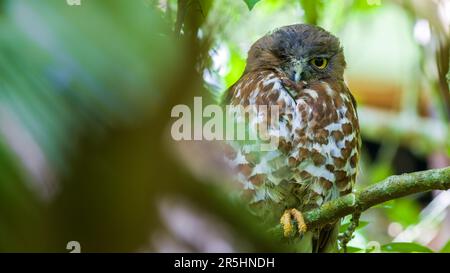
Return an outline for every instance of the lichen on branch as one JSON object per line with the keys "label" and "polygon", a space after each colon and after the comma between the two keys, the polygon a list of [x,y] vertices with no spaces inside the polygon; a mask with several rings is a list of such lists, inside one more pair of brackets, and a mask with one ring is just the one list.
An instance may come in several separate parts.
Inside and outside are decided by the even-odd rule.
{"label": "lichen on branch", "polygon": [[319,208],[303,213],[305,222],[309,229],[321,226],[334,222],[340,218],[357,212],[361,212],[366,210],[373,206],[377,205],[390,200],[421,192],[425,192],[433,190],[446,190],[450,189],[450,167],[439,169],[435,169],[393,176],[391,176],[382,181],[367,188],[339,198],[335,200],[328,202]]}

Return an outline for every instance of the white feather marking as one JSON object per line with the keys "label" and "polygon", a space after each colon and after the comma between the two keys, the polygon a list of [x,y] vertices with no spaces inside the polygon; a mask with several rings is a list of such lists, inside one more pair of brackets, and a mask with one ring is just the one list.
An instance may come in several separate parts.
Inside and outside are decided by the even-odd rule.
{"label": "white feather marking", "polygon": [[330,181],[335,181],[335,175],[328,170],[323,166],[318,167],[313,164],[309,164],[303,169],[311,175],[315,177],[322,177]]}
{"label": "white feather marking", "polygon": [[342,130],[342,127],[341,123],[337,122],[333,122],[335,123],[331,123],[324,128],[330,133],[334,131],[338,131]]}
{"label": "white feather marking", "polygon": [[314,90],[310,89],[307,89],[303,90],[303,93],[310,95],[312,98],[316,100],[318,97],[318,93]]}
{"label": "white feather marking", "polygon": [[324,190],[322,186],[318,183],[312,183],[311,188],[312,190],[318,194],[322,195],[323,194],[323,190]]}
{"label": "white feather marking", "polygon": [[235,159],[232,161],[236,166],[240,164],[246,164],[248,163],[244,156],[245,155],[242,155],[241,151],[238,151],[238,152]]}
{"label": "white feather marking", "polygon": [[323,83],[323,85],[325,88],[327,95],[331,97],[334,95],[334,90],[330,88],[330,87],[327,83]]}

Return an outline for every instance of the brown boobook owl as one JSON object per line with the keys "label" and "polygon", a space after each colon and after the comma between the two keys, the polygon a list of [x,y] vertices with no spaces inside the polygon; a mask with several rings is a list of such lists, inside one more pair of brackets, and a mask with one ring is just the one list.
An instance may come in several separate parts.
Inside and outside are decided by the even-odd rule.
{"label": "brown boobook owl", "polygon": [[[242,76],[226,93],[226,103],[235,106],[263,105],[278,106],[279,112],[277,128],[268,128],[268,134],[276,134],[278,141],[276,149],[265,151],[261,150],[258,145],[237,141],[230,143],[231,151],[227,152],[227,160],[237,172],[237,179],[242,187],[242,195],[249,203],[252,211],[265,221],[274,223],[281,222],[285,236],[297,236],[302,242],[300,251],[322,252],[337,250],[336,246],[339,223],[312,230],[306,229],[301,212],[319,207],[326,202],[351,192],[356,177],[360,151],[360,134],[355,100],[344,82],[343,75],[346,64],[342,48],[337,38],[320,27],[303,24],[297,24],[279,28],[256,41],[249,50],[246,68]],[[257,124],[267,122],[268,116],[262,117],[255,112],[250,118],[249,124]],[[292,222],[297,223],[298,229],[292,229]]]}

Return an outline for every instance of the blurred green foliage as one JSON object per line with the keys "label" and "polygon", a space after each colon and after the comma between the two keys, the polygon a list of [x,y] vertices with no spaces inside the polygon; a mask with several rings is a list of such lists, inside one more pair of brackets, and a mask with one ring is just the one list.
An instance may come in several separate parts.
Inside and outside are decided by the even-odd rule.
{"label": "blurred green foliage", "polygon": [[416,252],[423,253],[429,253],[434,252],[428,248],[416,243],[391,243],[389,244],[383,245],[381,249],[386,252],[390,252],[411,253]]}
{"label": "blurred green foliage", "polygon": [[440,251],[442,253],[450,253],[450,239]]}
{"label": "blurred green foliage", "polygon": [[389,202],[389,208],[386,208],[386,214],[391,221],[399,223],[404,227],[408,227],[409,225],[413,225],[418,223],[420,219],[419,216],[421,209],[419,204],[410,198],[404,198],[395,200]]}
{"label": "blurred green foliage", "polygon": [[[304,22],[317,23],[336,33],[345,33],[349,18],[378,16],[386,8],[363,0],[335,1],[277,1],[273,0],[219,1],[204,0],[176,1],[82,1],[82,6],[70,6],[59,0],[44,1],[5,0],[1,2],[0,25],[0,251],[49,251],[64,252],[68,241],[79,240],[83,251],[160,251],[154,243],[155,234],[168,233],[189,250],[200,251],[197,245],[179,239],[165,222],[160,207],[161,200],[169,197],[178,201],[184,200],[193,207],[217,218],[213,227],[229,230],[235,250],[262,251],[285,251],[291,249],[278,244],[261,232],[256,220],[242,209],[242,205],[223,194],[223,189],[200,176],[194,176],[179,155],[175,144],[169,141],[170,110],[174,105],[191,102],[194,95],[208,96],[211,91],[222,92],[239,78],[245,66],[245,48],[258,37],[281,24]],[[386,226],[392,222],[400,223],[405,228],[420,223],[422,206],[414,198],[395,200],[382,209],[383,217],[362,221],[351,252],[366,251],[367,242],[386,235]],[[380,160],[367,162],[369,176],[361,185],[378,181],[394,173],[389,156]],[[429,252],[429,248],[412,243],[393,243],[384,239],[382,250],[392,252]],[[210,70],[215,88],[205,77],[205,70]],[[449,243],[440,252],[449,252]],[[217,66],[218,55],[222,56],[222,62]],[[379,228],[379,222],[388,222]]]}

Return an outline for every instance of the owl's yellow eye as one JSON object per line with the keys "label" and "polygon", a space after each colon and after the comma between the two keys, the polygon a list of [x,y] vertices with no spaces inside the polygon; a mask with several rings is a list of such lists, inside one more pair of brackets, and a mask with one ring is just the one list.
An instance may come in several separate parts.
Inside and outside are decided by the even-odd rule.
{"label": "owl's yellow eye", "polygon": [[317,68],[320,69],[324,69],[326,68],[328,64],[328,60],[326,58],[322,57],[316,57],[311,60],[311,64]]}

